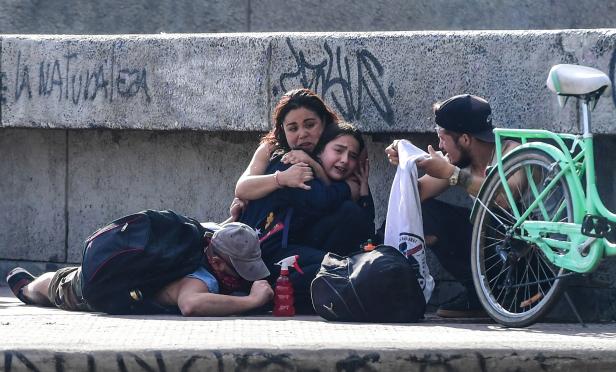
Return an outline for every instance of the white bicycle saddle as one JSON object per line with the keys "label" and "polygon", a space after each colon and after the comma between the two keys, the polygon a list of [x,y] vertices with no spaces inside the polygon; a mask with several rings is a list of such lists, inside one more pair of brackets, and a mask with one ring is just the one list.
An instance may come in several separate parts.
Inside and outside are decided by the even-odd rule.
{"label": "white bicycle saddle", "polygon": [[608,95],[610,92],[611,82],[608,76],[601,71],[594,68],[584,66],[567,64],[559,64],[552,67],[549,73],[548,78],[546,83],[548,88],[559,95],[568,96],[581,96],[593,93],[607,86],[601,95]]}

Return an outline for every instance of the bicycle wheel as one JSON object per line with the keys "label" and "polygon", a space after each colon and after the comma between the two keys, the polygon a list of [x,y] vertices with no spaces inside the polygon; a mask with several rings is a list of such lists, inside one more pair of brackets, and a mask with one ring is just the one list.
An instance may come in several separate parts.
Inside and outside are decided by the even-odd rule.
{"label": "bicycle wheel", "polygon": [[[486,181],[485,190],[480,197],[481,206],[473,221],[474,226],[471,257],[474,282],[480,301],[490,316],[500,324],[511,327],[524,327],[534,323],[547,313],[558,299],[565,283],[563,278],[559,278],[567,271],[553,265],[536,245],[517,238],[511,228],[515,219],[505,195],[504,189],[498,174],[494,174]],[[560,168],[552,157],[545,152],[535,149],[526,149],[514,154],[504,162],[503,167],[520,215],[528,210],[529,206],[554,178]],[[573,222],[573,205],[569,185],[563,176],[532,211],[527,219],[539,221]],[[560,234],[547,234],[548,238],[568,241],[567,236]]]}

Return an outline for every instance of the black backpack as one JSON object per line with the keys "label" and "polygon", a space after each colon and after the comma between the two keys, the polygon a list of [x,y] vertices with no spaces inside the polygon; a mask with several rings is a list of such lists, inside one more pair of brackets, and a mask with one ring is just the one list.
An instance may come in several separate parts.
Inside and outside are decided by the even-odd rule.
{"label": "black backpack", "polygon": [[196,270],[202,262],[204,255],[204,236],[207,230],[196,220],[178,215],[172,211],[161,211],[147,210],[118,219],[98,230],[85,241],[81,270],[81,284],[83,298],[93,309],[111,314],[133,314],[157,312],[152,306],[152,298],[164,286]]}
{"label": "black backpack", "polygon": [[369,252],[359,252],[348,257],[341,257],[329,252],[323,260],[321,268],[311,284],[311,293],[314,310],[326,320],[338,321],[402,323],[407,322],[415,322],[423,317],[426,305],[423,293],[417,280],[416,270],[401,252],[393,247],[382,245]]}

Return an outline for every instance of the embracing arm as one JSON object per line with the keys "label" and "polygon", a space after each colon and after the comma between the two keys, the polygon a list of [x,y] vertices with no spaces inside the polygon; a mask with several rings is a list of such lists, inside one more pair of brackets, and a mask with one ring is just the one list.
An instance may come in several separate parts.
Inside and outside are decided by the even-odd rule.
{"label": "embracing arm", "polygon": [[234,296],[210,293],[206,284],[198,279],[185,277],[168,285],[163,291],[166,296],[163,302],[167,305],[177,305],[183,316],[224,316],[240,314],[264,305],[272,299],[273,295],[273,291],[267,282],[263,280],[257,281],[253,283],[249,296]]}
{"label": "embracing arm", "polygon": [[321,180],[324,184],[328,185],[330,184],[330,180],[323,169],[321,164],[309,155],[303,150],[292,150],[283,155],[281,161],[285,164],[291,164],[304,163],[311,167],[317,179]]}
{"label": "embracing arm", "polygon": [[305,163],[301,162],[297,163],[285,170],[269,174],[264,174],[269,165],[271,152],[271,146],[267,144],[261,144],[255,153],[248,167],[237,182],[235,192],[236,197],[243,200],[256,200],[268,195],[272,192],[283,187],[297,188],[309,190],[310,186],[305,183],[313,179],[313,170]]}
{"label": "embracing arm", "polygon": [[296,188],[285,188],[277,191],[277,198],[282,202],[297,208],[304,208],[309,209],[315,213],[322,213],[337,208],[343,201],[351,199],[351,190],[347,182],[333,182],[329,185],[326,185],[319,180],[314,180],[309,183],[311,187],[310,191]]}
{"label": "embracing arm", "polygon": [[277,181],[273,174],[263,175],[269,163],[272,146],[263,142],[256,150],[247,168],[237,181],[235,192],[235,196],[240,199],[247,200],[255,200],[265,196],[279,188]]}

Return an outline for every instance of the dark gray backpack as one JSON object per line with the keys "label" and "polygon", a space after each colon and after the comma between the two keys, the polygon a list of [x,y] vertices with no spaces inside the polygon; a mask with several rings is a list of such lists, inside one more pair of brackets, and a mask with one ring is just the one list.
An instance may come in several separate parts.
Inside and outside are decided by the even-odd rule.
{"label": "dark gray backpack", "polygon": [[324,258],[321,268],[311,285],[311,293],[313,306],[316,312],[325,319],[335,321],[404,323],[417,321],[423,317],[426,305],[423,293],[417,280],[416,270],[401,252],[393,247],[382,245],[370,252],[360,252],[345,258],[329,252]]}
{"label": "dark gray backpack", "polygon": [[162,287],[192,272],[201,265],[203,259],[206,229],[196,220],[182,216],[168,210],[162,211],[146,210],[116,220],[104,227],[99,229],[86,240],[83,252],[81,273],[82,277],[82,294],[87,303],[96,310],[112,314],[129,314],[157,312],[161,309],[151,307],[151,300]]}

